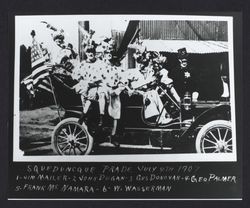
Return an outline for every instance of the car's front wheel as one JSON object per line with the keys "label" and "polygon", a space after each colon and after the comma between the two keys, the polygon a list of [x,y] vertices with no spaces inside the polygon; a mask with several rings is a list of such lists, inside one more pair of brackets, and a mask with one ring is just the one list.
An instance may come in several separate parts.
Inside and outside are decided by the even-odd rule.
{"label": "car's front wheel", "polygon": [[213,120],[215,121],[211,121],[203,126],[198,133],[196,139],[196,145],[195,143],[197,153],[232,153],[233,151],[233,141],[232,136],[231,123],[230,121],[222,120]]}

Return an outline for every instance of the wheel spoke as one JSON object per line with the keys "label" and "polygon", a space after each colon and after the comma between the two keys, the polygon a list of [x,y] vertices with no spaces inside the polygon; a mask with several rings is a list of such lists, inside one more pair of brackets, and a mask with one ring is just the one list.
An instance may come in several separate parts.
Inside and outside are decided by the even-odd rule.
{"label": "wheel spoke", "polygon": [[83,146],[85,149],[87,146],[87,144],[82,143],[78,141],[79,142],[75,142],[80,145],[78,146]]}
{"label": "wheel spoke", "polygon": [[68,127],[70,135],[72,135],[72,133],[71,128],[69,123]]}
{"label": "wheel spoke", "polygon": [[221,132],[220,134],[220,129],[218,127],[217,130],[219,137],[219,141],[222,141]]}
{"label": "wheel spoke", "polygon": [[226,149],[225,147],[226,152],[233,152],[231,148],[228,147],[232,147],[232,145],[230,146],[226,146]]}
{"label": "wheel spoke", "polygon": [[84,137],[76,138],[76,141],[83,140],[83,139],[87,139],[87,136]]}
{"label": "wheel spoke", "polygon": [[78,132],[75,136],[76,139],[77,137],[77,136],[81,134],[83,131],[81,129],[80,132]]}
{"label": "wheel spoke", "polygon": [[227,144],[231,141],[232,141],[232,138],[230,138],[230,139],[226,141],[226,145]]}
{"label": "wheel spoke", "polygon": [[67,144],[62,150],[62,152],[66,151],[70,145],[71,144]]}
{"label": "wheel spoke", "polygon": [[202,149],[217,149],[217,146],[210,146],[209,147],[205,147]]}
{"label": "wheel spoke", "polygon": [[223,141],[225,141],[227,134],[229,130],[227,128],[224,136]]}
{"label": "wheel spoke", "polygon": [[69,134],[66,133],[66,129],[63,129],[62,131],[68,138]]}
{"label": "wheel spoke", "polygon": [[209,132],[216,141],[218,142],[218,140],[210,130]]}
{"label": "wheel spoke", "polygon": [[87,146],[87,145],[82,143],[79,143],[79,146],[83,146],[85,149]]}
{"label": "wheel spoke", "polygon": [[206,138],[204,138],[204,140],[211,143],[215,145],[217,145],[217,143],[210,140]]}
{"label": "wheel spoke", "polygon": [[75,125],[75,127],[73,131],[73,136],[74,136],[76,131],[77,125]]}
{"label": "wheel spoke", "polygon": [[62,138],[67,140],[68,138],[61,135],[58,135],[58,137]]}
{"label": "wheel spoke", "polygon": [[220,151],[217,149],[212,153],[218,153]]}

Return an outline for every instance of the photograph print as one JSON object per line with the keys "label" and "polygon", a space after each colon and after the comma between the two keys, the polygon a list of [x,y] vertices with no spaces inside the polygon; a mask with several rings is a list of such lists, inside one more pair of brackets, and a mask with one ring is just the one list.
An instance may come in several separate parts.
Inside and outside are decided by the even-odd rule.
{"label": "photograph print", "polygon": [[15,64],[13,146],[13,161],[98,161],[126,161],[130,162],[143,161],[167,162],[172,161],[236,161],[236,146],[234,76],[233,43],[233,17],[212,16],[137,15],[59,15],[37,16],[15,16]]}

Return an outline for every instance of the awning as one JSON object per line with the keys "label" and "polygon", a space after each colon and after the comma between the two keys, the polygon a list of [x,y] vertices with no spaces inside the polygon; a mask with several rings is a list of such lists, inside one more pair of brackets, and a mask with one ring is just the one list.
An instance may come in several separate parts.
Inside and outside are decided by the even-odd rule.
{"label": "awning", "polygon": [[143,45],[145,45],[147,50],[150,51],[166,52],[173,53],[177,53],[177,50],[184,47],[186,48],[188,53],[198,54],[219,53],[228,52],[228,42],[222,41],[205,41],[185,40],[143,40]]}

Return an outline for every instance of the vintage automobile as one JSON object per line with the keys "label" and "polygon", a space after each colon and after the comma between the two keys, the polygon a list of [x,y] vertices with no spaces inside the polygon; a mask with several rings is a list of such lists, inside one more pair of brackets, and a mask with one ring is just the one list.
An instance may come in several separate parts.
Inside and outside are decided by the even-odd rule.
{"label": "vintage automobile", "polygon": [[[149,120],[144,118],[144,108],[142,96],[136,94],[129,96],[125,93],[121,93],[122,112],[119,131],[120,135],[119,141],[121,149],[123,146],[128,147],[152,148],[161,149],[168,148],[172,149],[172,152],[185,153],[228,153],[233,152],[233,146],[231,122],[231,114],[229,101],[193,101],[188,97],[183,98],[180,104],[175,102],[168,92],[158,85],[158,91],[164,106],[174,118],[172,122],[165,124],[160,124],[158,117]],[[68,82],[63,75],[57,74],[52,74],[51,79],[57,104],[61,106],[65,111],[64,116],[54,129],[52,136],[52,145],[55,151],[60,155],[84,155],[93,154],[93,150],[100,145],[109,144],[108,146],[112,146],[111,141],[107,140],[112,124],[112,119],[106,114],[103,127],[98,127],[98,102],[93,101],[87,115],[87,120],[81,124],[77,123],[82,113],[82,107],[80,95],[76,94],[71,87],[73,85],[72,80]]]}

